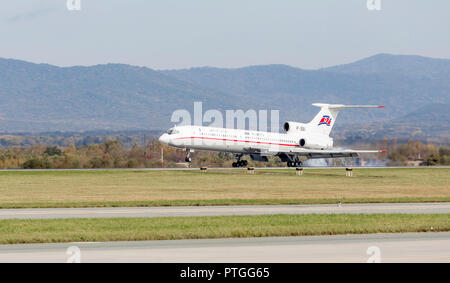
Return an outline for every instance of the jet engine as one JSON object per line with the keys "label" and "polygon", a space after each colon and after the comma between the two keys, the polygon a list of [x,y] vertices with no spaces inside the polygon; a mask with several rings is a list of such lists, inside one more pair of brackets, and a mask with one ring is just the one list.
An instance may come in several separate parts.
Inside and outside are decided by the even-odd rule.
{"label": "jet engine", "polygon": [[287,133],[297,133],[306,131],[306,124],[302,123],[294,122],[285,122],[283,126],[284,131]]}
{"label": "jet engine", "polygon": [[327,138],[314,135],[309,135],[306,137],[300,137],[298,140],[298,144],[301,148],[312,149],[326,149],[332,147],[333,141],[332,139],[327,137]]}

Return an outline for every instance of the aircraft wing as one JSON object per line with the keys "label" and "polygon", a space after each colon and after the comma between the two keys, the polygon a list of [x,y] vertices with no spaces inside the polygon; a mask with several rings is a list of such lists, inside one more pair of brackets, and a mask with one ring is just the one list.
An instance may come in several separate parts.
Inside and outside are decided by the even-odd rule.
{"label": "aircraft wing", "polygon": [[299,156],[303,156],[309,159],[331,158],[352,157],[359,157],[359,154],[377,153],[388,152],[385,150],[353,150],[349,149],[339,150],[320,150],[306,149],[302,149],[298,151],[282,152],[277,151],[276,149],[272,149],[267,152],[261,152],[262,155],[278,155],[282,154]]}
{"label": "aircraft wing", "polygon": [[292,152],[291,154],[299,156],[304,156],[308,158],[309,159],[330,158],[351,157],[359,157],[359,154],[368,153],[375,153],[388,152],[385,150],[349,150],[351,149],[345,150],[308,150],[307,149],[300,151],[296,152]]}

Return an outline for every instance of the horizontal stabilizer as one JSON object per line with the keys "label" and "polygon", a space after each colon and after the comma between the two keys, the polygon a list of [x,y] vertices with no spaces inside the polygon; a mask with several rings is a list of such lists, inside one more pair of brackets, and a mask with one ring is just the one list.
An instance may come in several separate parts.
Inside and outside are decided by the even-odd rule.
{"label": "horizontal stabilizer", "polygon": [[382,105],[381,106],[377,105],[351,105],[333,104],[327,104],[319,103],[315,103],[311,105],[322,108],[328,107],[326,108],[330,109],[334,109],[339,110],[343,109],[360,108],[382,108],[386,107]]}

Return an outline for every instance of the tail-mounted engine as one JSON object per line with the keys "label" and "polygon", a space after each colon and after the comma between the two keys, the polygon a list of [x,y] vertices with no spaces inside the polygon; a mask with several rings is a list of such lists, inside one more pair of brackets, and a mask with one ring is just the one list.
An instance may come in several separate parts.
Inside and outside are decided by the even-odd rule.
{"label": "tail-mounted engine", "polygon": [[302,123],[294,122],[285,122],[283,126],[283,128],[285,132],[290,134],[293,133],[298,133],[305,132],[306,130],[306,124]]}

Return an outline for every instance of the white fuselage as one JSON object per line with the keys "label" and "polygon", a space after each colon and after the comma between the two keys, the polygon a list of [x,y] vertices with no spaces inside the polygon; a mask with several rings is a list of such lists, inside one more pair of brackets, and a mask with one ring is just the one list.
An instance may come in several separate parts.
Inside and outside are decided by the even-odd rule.
{"label": "white fuselage", "polygon": [[[300,152],[306,149],[330,149],[333,145],[333,139],[327,136],[318,133],[298,132],[288,134],[267,132],[220,128],[193,126],[179,126],[171,129],[166,133],[161,136],[159,140],[163,143],[174,147],[190,149],[238,153],[273,153],[282,152],[287,153]],[[301,143],[302,139],[307,142],[302,147]]]}

